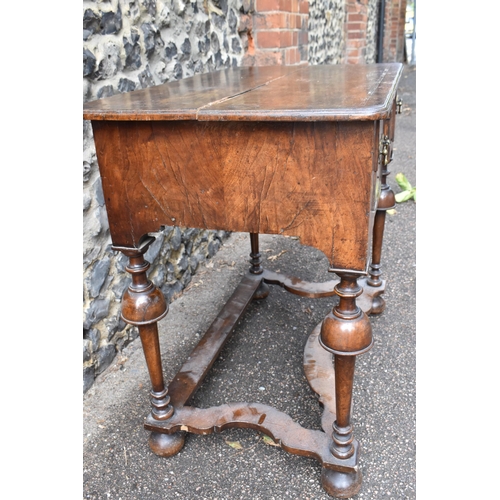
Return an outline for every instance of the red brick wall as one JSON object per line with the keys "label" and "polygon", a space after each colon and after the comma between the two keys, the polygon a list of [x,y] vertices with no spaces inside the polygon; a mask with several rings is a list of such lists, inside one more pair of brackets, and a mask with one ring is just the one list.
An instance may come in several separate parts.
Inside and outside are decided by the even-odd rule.
{"label": "red brick wall", "polygon": [[[346,62],[356,64],[365,63],[366,47],[366,29],[368,21],[368,0],[346,0],[346,5],[347,11],[345,32],[346,34]],[[407,0],[383,0],[385,3],[385,20],[383,44],[383,62],[403,62],[404,58],[404,35],[405,17]],[[380,8],[379,2],[377,13]]]}
{"label": "red brick wall", "polygon": [[243,61],[243,65],[264,65],[281,64],[290,65],[307,64],[309,0],[255,0],[255,9],[253,14],[242,16],[241,23],[248,23],[248,48]]}
{"label": "red brick wall", "polygon": [[366,27],[368,20],[367,0],[346,0],[346,7],[347,10],[345,31],[346,41],[346,53],[345,62],[349,64],[357,64],[365,62],[366,46]]}
{"label": "red brick wall", "polygon": [[406,8],[407,0],[386,0],[385,24],[384,37],[384,45],[383,62],[387,62],[398,61],[402,62],[404,57],[404,48],[405,38],[404,33]]}
{"label": "red brick wall", "polygon": [[[248,44],[242,65],[291,65],[308,64],[308,34],[309,0],[254,0],[254,10],[241,15],[239,31],[246,31],[248,36]],[[345,63],[362,64],[366,62],[367,34],[368,23],[375,21],[368,19],[370,0],[346,0],[345,43]],[[384,0],[385,4],[385,24],[383,46],[383,62],[403,61],[405,14],[407,0]]]}

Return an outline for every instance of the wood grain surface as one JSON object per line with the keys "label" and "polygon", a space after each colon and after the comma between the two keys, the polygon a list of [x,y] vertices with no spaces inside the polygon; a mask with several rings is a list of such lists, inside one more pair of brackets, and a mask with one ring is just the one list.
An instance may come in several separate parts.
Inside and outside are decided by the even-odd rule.
{"label": "wood grain surface", "polygon": [[299,236],[302,243],[322,250],[335,268],[365,271],[368,261],[371,213],[375,208],[375,192],[378,155],[375,122],[201,122],[193,121],[131,122],[97,121],[92,124],[113,244],[120,247],[137,246],[145,234],[158,231],[162,225]]}
{"label": "wood grain surface", "polygon": [[205,120],[302,121],[371,120],[386,118],[389,114],[396,91],[396,84],[402,71],[402,65],[398,63],[364,65],[329,65],[298,67],[277,66],[233,68],[217,72],[198,75],[181,80],[89,102],[84,105],[84,118],[90,120]]}
{"label": "wood grain surface", "polygon": [[367,272],[373,221],[378,195],[380,124],[393,119],[397,85],[402,69],[399,63],[365,65],[330,65],[299,67],[274,66],[234,68],[193,77],[88,103],[84,107],[84,118],[91,119],[113,245],[121,247],[138,247],[143,237],[166,226],[176,226],[298,236],[302,243],[319,249],[327,256],[333,269]]}

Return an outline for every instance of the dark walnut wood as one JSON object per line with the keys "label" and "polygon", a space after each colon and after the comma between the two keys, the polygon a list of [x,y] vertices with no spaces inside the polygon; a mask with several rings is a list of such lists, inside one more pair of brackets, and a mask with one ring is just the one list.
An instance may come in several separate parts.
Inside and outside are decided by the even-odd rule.
{"label": "dark walnut wood", "polygon": [[95,121],[164,121],[195,120],[218,121],[224,120],[265,121],[327,121],[378,120],[387,118],[395,97],[397,82],[402,71],[402,65],[398,63],[353,66],[347,65],[293,67],[275,66],[234,68],[212,73],[203,74],[177,81],[86,103],[84,107],[84,119]]}
{"label": "dark walnut wood", "polygon": [[[142,240],[138,249],[123,248],[114,246],[113,250],[119,250],[129,257],[129,265],[125,268],[132,276],[132,282],[124,294],[122,300],[122,317],[125,321],[138,327],[141,341],[147,365],[152,386],[150,394],[151,409],[151,416],[156,422],[168,419],[173,415],[174,409],[170,402],[170,397],[164,383],[162,367],[157,322],[167,314],[168,306],[162,293],[147,278],[146,273],[150,265],[144,258],[144,254],[155,238],[147,237]],[[168,457],[174,455],[180,451],[184,444],[184,433],[167,435],[160,433],[152,432],[149,439],[149,444],[152,450],[159,456]]]}
{"label": "dark walnut wood", "polygon": [[[366,271],[368,256],[371,251],[369,229],[376,206],[375,190],[378,155],[374,148],[376,130],[372,122],[196,122],[97,122],[93,124],[96,147],[112,237],[119,246],[135,246],[144,234],[157,231],[160,225],[173,225],[254,233],[294,235],[299,237],[302,243],[318,248],[328,257],[333,268]],[[356,196],[357,191],[371,194],[367,196]]]}
{"label": "dark walnut wood", "polygon": [[[91,120],[113,246],[129,257],[132,282],[122,300],[122,318],[138,326],[151,381],[151,410],[144,427],[151,432],[149,444],[156,455],[171,456],[183,448],[185,432],[206,434],[232,427],[247,427],[266,433],[288,452],[313,458],[322,463],[322,486],[331,495],[345,499],[357,493],[361,486],[358,442],[354,438],[351,416],[355,358],[372,347],[372,330],[366,314],[380,313],[386,305],[381,297],[386,285],[379,272],[386,210],[391,206],[393,195],[386,182],[394,137],[396,92],[402,64],[379,64],[373,65],[233,68],[87,103],[84,108],[84,118]],[[292,293],[312,298],[335,297],[333,309],[309,337],[304,355],[304,370],[310,385],[323,405],[322,432],[303,428],[282,412],[259,403],[235,402],[204,410],[188,404],[252,300],[263,300],[269,293],[269,285],[277,285]],[[169,225],[248,232],[250,236],[250,267],[242,281],[170,384],[165,387],[156,324],[169,310],[159,290],[148,279],[144,254],[160,227]],[[321,250],[340,279],[315,284],[264,269],[259,249],[260,233],[298,236],[301,242]]]}
{"label": "dark walnut wood", "polygon": [[[372,346],[373,340],[371,326],[367,316],[356,304],[356,298],[362,294],[362,288],[357,284],[357,275],[346,273],[340,273],[341,282],[334,287],[340,299],[339,303],[326,317],[321,325],[320,342],[326,350],[334,354],[336,409],[336,418],[333,425],[331,452],[336,458],[345,460],[351,458],[354,454],[356,449],[351,422],[352,396],[356,355],[366,352]],[[328,493],[335,496],[351,496],[357,493],[361,486],[361,474],[359,470],[347,473],[339,470],[324,470],[322,474],[322,485]]]}
{"label": "dark walnut wood", "polygon": [[[112,238],[115,245],[136,247],[144,234],[155,232],[163,224],[258,233],[296,235],[303,243],[322,250],[330,261],[332,268],[365,272],[371,251],[369,229],[376,207],[376,177],[379,161],[377,120],[389,117],[396,90],[394,83],[402,70],[399,64],[366,66],[316,66],[304,68],[244,68],[223,72],[217,76],[198,75],[188,82],[163,85],[86,104],[84,118],[91,119]],[[186,106],[192,97],[197,108]],[[218,89],[224,80],[229,86],[223,90]],[[356,196],[357,191],[371,195]]]}
{"label": "dark walnut wood", "polygon": [[[383,121],[380,154],[380,161],[381,165],[380,176],[380,182],[381,186],[374,223],[372,257],[369,269],[369,276],[366,280],[365,286],[374,291],[385,288],[385,281],[381,279],[381,256],[386,214],[387,210],[394,208],[395,204],[395,194],[387,183],[387,177],[390,173],[387,168],[393,158],[393,150],[392,146],[394,138],[395,126],[395,119],[397,104],[396,99],[393,103],[393,108],[389,119]],[[375,295],[372,304],[372,314],[380,314],[385,308],[385,301],[380,293]]]}

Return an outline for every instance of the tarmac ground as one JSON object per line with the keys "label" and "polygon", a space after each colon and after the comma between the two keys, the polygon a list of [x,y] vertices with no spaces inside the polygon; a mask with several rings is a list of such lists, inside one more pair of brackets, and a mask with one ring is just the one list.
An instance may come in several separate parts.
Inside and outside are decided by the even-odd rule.
{"label": "tarmac ground", "polygon": [[[144,421],[149,411],[149,379],[140,342],[138,338],[122,352],[83,397],[83,498],[90,500],[158,500],[162,499],[205,500],[327,500],[332,498],[321,487],[321,465],[313,459],[292,455],[268,443],[260,433],[247,429],[233,429],[204,436],[188,434],[183,449],[172,458],[160,458],[150,451]],[[387,280],[386,309],[381,315],[371,317],[375,341],[372,350],[357,357],[354,387],[353,423],[355,436],[361,447],[360,462],[363,478],[362,489],[354,499],[416,499],[416,203],[411,200],[396,205],[396,213],[387,215],[382,256],[383,279]],[[276,286],[266,299],[252,303],[192,401],[195,406],[205,407],[240,401],[268,404],[288,414],[303,427],[320,429],[321,409],[303,374],[303,352],[307,337],[332,307],[332,299],[309,299],[293,295]],[[159,324],[164,374],[168,384],[237,285],[248,266],[250,247],[248,234],[233,233],[216,255],[199,269],[187,290],[170,305],[169,313]],[[327,258],[316,249],[301,245],[296,238],[261,234],[260,245],[265,267],[311,281],[330,280]],[[389,168],[391,172],[388,181],[395,193],[401,191],[394,178],[400,171],[416,186],[416,66],[405,66],[399,89],[403,102],[402,113],[397,116],[394,159]]]}

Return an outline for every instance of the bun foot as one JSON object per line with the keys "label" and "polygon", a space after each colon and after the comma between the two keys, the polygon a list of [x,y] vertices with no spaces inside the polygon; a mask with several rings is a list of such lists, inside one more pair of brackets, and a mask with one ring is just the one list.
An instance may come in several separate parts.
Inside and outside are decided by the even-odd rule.
{"label": "bun foot", "polygon": [[362,480],[362,475],[360,470],[354,473],[348,473],[340,472],[324,468],[322,470],[321,478],[322,486],[329,495],[339,498],[349,498],[355,495],[360,491]]}
{"label": "bun foot", "polygon": [[377,296],[373,298],[372,307],[369,313],[369,314],[374,315],[380,314],[385,310],[386,304],[385,300],[380,296]]}
{"label": "bun foot", "polygon": [[253,296],[253,300],[259,300],[264,299],[269,295],[270,289],[268,285],[263,281],[262,281]]}
{"label": "bun foot", "polygon": [[179,432],[172,434],[167,434],[155,432],[151,432],[148,443],[151,449],[155,454],[161,457],[170,457],[178,453],[183,447],[185,440],[185,435],[183,432]]}

